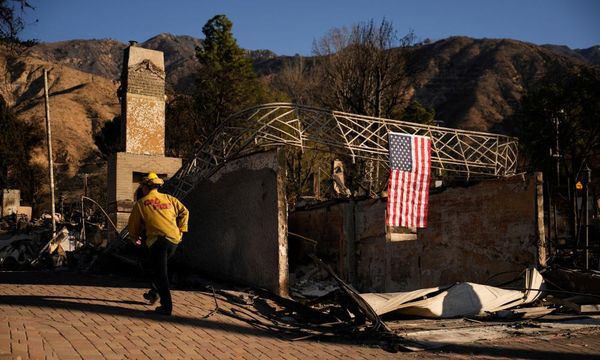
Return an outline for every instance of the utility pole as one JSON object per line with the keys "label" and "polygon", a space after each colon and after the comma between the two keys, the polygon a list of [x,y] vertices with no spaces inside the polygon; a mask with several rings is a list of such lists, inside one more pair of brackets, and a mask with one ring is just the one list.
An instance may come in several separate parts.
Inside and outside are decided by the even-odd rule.
{"label": "utility pole", "polygon": [[56,235],[55,205],[54,182],[53,166],[52,149],[51,132],[50,113],[49,104],[48,85],[48,81],[47,70],[43,69],[44,83],[45,106],[46,114],[47,141],[48,152],[49,172],[50,183],[51,199],[51,205],[52,227],[52,236]]}
{"label": "utility pole", "polygon": [[563,109],[559,110],[559,115],[554,115],[553,120],[554,120],[555,130],[555,151],[552,156],[555,158],[556,164],[556,177],[557,191],[559,187],[560,189],[560,158],[559,139],[559,135],[560,115],[564,114],[564,110]]}
{"label": "utility pole", "polygon": [[585,250],[585,269],[589,271],[589,211],[588,207],[589,185],[591,182],[591,170],[586,162],[584,181],[583,207],[584,213],[584,228]]}
{"label": "utility pole", "polygon": [[[549,220],[554,226],[554,244],[557,248],[558,244],[557,217],[556,204],[553,203],[552,198],[560,192],[560,160],[559,137],[559,123],[560,125],[559,115],[553,111],[551,117],[551,119],[554,125],[555,135],[555,140],[554,149],[549,148],[551,157],[555,159],[555,166],[556,170],[555,177],[552,187],[548,187],[548,203],[549,215]],[[552,254],[552,248],[553,242],[551,239],[549,252]],[[566,192],[570,192],[569,186]],[[563,112],[562,108],[559,113]]]}

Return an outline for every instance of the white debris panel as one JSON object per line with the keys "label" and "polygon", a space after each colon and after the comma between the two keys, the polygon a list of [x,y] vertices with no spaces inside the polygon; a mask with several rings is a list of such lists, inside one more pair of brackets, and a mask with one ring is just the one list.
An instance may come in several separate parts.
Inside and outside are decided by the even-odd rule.
{"label": "white debris panel", "polygon": [[409,292],[385,293],[365,293],[360,295],[373,309],[379,316],[387,314],[410,315],[432,318],[445,318],[471,316],[483,316],[500,311],[531,303],[541,296],[544,285],[543,276],[534,268],[526,269],[524,290],[508,290],[490,286],[467,282],[458,283],[450,286],[421,289]]}

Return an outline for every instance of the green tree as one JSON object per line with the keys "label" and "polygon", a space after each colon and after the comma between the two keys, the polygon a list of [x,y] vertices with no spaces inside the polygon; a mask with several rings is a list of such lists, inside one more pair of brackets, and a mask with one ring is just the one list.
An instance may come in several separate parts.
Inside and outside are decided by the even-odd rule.
{"label": "green tree", "polygon": [[584,68],[570,71],[563,74],[555,74],[540,86],[529,93],[524,99],[521,113],[517,122],[517,131],[529,164],[529,169],[545,171],[547,179],[555,178],[554,174],[556,170],[556,154],[558,149],[560,163],[561,175],[570,179],[572,184],[580,177],[584,162],[593,167],[597,157],[600,153],[600,97],[600,71],[593,68]]}
{"label": "green tree", "polygon": [[199,142],[205,138],[205,135],[201,136],[198,134],[205,133],[196,127],[200,126],[199,116],[194,105],[195,101],[191,96],[179,94],[166,103],[166,115],[165,138],[167,156],[184,157],[194,154],[196,146],[200,146]]}
{"label": "green tree", "polygon": [[20,121],[12,110],[7,104],[4,99],[0,95],[0,189],[7,188],[13,188],[20,189],[23,197],[26,201],[31,202],[39,186],[39,180],[37,177],[40,170],[30,164],[31,156],[31,152],[34,147],[39,145],[43,138],[41,131],[37,128],[33,126]]}
{"label": "green tree", "polygon": [[252,67],[251,61],[247,56],[245,51],[239,47],[232,33],[233,23],[224,15],[216,15],[205,24],[202,30],[205,36],[201,46],[196,47],[196,56],[200,64],[194,99],[197,119],[195,129],[195,134],[205,138],[228,116],[242,109],[258,103],[264,96],[264,91]]}
{"label": "green tree", "polygon": [[582,210],[577,210],[575,182],[583,180],[587,165],[594,174],[592,180],[596,179],[600,154],[600,92],[600,71],[595,68],[570,69],[567,73],[554,73],[538,88],[532,91],[524,98],[522,111],[517,122],[518,135],[530,170],[542,171],[546,182],[550,185],[550,194],[554,205],[567,210],[573,240],[571,244],[575,246],[579,240],[582,228]]}
{"label": "green tree", "polygon": [[[267,102],[284,101],[289,99],[283,92],[275,88],[269,88],[266,80],[259,80],[252,66],[252,53],[256,56],[257,52],[248,52],[239,47],[232,33],[232,22],[224,15],[217,15],[208,21],[203,28],[205,38],[196,49],[196,56],[200,65],[196,77],[196,88],[192,95],[177,95],[168,102],[166,109],[166,146],[168,155],[184,157],[194,153],[197,148],[206,140],[221,123],[231,115],[248,107]],[[273,56],[261,51],[257,51],[265,56]]]}
{"label": "green tree", "polygon": [[410,122],[418,123],[428,125],[434,125],[435,111],[433,110],[429,110],[416,100],[413,100],[405,109],[402,116],[402,120]]}

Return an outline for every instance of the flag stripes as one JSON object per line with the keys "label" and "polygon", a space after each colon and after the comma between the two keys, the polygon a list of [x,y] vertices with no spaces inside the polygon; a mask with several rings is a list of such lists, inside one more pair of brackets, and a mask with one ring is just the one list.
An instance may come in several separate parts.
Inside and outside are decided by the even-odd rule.
{"label": "flag stripes", "polygon": [[431,161],[431,142],[428,137],[395,133],[389,133],[390,165],[391,169],[388,185],[388,202],[386,218],[386,225],[391,226],[414,227],[426,227],[427,221],[428,203]]}

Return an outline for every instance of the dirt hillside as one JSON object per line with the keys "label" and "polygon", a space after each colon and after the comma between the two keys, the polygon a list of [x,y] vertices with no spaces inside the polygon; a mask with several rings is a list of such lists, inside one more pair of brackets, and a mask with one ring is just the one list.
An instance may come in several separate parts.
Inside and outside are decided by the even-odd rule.
{"label": "dirt hillside", "polygon": [[[14,108],[20,119],[45,129],[45,115],[43,69],[48,70],[48,78],[50,113],[53,141],[53,147],[57,185],[57,191],[70,197],[79,196],[71,191],[76,188],[81,189],[82,179],[77,175],[90,172],[93,182],[105,183],[105,162],[100,152],[94,143],[94,136],[107,120],[111,120],[121,112],[116,92],[119,83],[104,77],[80,71],[68,66],[52,63],[25,55],[13,57],[0,52],[0,93]],[[47,168],[47,159],[46,144],[41,142],[34,152],[33,161]]]}

